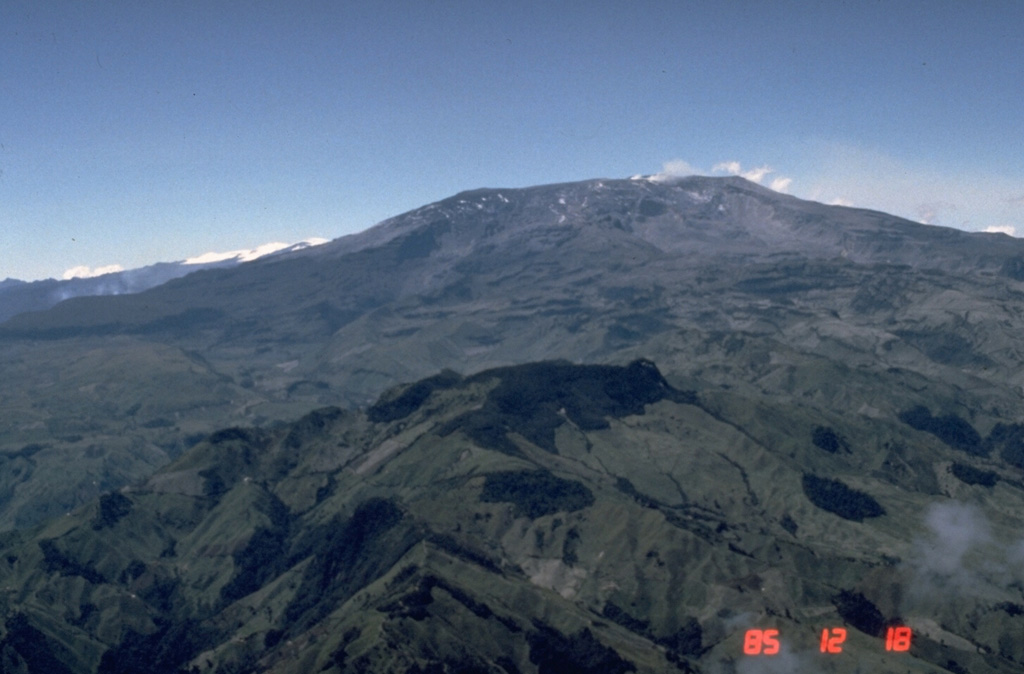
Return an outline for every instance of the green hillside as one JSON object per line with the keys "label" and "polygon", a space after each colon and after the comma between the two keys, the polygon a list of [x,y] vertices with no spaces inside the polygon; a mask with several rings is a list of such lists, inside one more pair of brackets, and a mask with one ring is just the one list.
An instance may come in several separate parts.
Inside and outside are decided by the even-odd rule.
{"label": "green hillside", "polygon": [[[797,671],[836,672],[1017,672],[1024,662],[1024,596],[1017,558],[1024,500],[1021,469],[995,452],[967,452],[946,433],[922,430],[894,415],[854,421],[792,404],[776,405],[691,378],[666,380],[649,360],[618,366],[573,365],[563,361],[495,369],[465,378],[450,372],[392,390],[363,412],[327,407],[273,429],[234,427],[211,434],[143,483],[115,491],[35,529],[6,534],[0,552],[0,587],[4,588],[0,655],[4,672],[522,672],[708,672]],[[747,629],[778,629],[782,646],[779,656],[743,655]],[[885,652],[883,631],[894,624],[915,630],[909,652]],[[841,653],[821,655],[818,645],[822,629],[847,629]],[[1007,447],[1008,430],[975,429],[986,448]],[[965,419],[945,426],[974,429]]]}

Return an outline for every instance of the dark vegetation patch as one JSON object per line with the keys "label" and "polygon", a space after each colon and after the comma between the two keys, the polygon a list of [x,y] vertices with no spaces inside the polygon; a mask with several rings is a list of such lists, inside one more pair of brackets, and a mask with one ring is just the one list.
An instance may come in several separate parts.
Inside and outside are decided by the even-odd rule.
{"label": "dark vegetation patch", "polygon": [[996,608],[1003,611],[1011,617],[1015,617],[1024,615],[1024,606],[1009,602],[1003,602],[996,605]]}
{"label": "dark vegetation patch", "polygon": [[623,477],[617,477],[616,482],[616,488],[621,492],[632,498],[638,504],[646,508],[658,508],[660,504],[657,500],[638,491],[632,483],[627,479]]}
{"label": "dark vegetation patch", "polygon": [[323,301],[309,307],[307,314],[311,320],[319,323],[322,327],[322,335],[332,335],[346,325],[357,319],[363,312],[357,309],[340,307],[329,301]]}
{"label": "dark vegetation patch", "polygon": [[449,535],[432,532],[427,535],[425,540],[442,550],[462,560],[470,562],[495,573],[502,574],[499,562],[482,552],[468,547],[460,543]]}
{"label": "dark vegetation patch", "polygon": [[808,499],[816,506],[823,510],[830,512],[848,520],[859,522],[866,518],[877,517],[885,514],[884,508],[872,497],[864,493],[849,487],[840,481],[826,478],[822,478],[809,474],[804,474],[802,481],[803,490]]}
{"label": "dark vegetation patch", "polygon": [[183,620],[162,623],[158,630],[150,634],[142,634],[129,629],[118,644],[104,653],[97,670],[97,674],[137,674],[142,671],[151,674],[178,674],[183,671],[183,666],[197,654],[214,646],[221,641],[222,635],[194,620]]}
{"label": "dark vegetation patch", "polygon": [[228,486],[218,469],[215,467],[200,471],[199,476],[204,479],[203,486],[204,495],[208,497],[217,497],[225,494],[228,490]]}
{"label": "dark vegetation patch", "polygon": [[289,384],[285,391],[288,396],[297,395],[307,395],[318,392],[326,391],[330,389],[329,383],[318,380],[301,380]]}
{"label": "dark vegetation patch", "polygon": [[986,453],[997,449],[1001,458],[1008,463],[1020,469],[1024,469],[1024,424],[1005,424],[999,423],[992,430],[985,442]]}
{"label": "dark vegetation patch", "polygon": [[649,621],[636,618],[614,603],[610,601],[605,604],[602,610],[602,615],[617,624],[631,631],[646,637],[650,637],[650,625]]}
{"label": "dark vegetation patch", "polygon": [[321,433],[343,415],[343,411],[336,407],[327,407],[312,411],[293,424],[283,443],[284,447],[290,449],[300,448],[310,437]]}
{"label": "dark vegetation patch", "polygon": [[31,624],[25,614],[17,613],[7,619],[5,623],[6,636],[0,642],[0,654],[3,664],[2,671],[20,671],[15,669],[7,670],[13,663],[12,651],[23,661],[28,672],[37,672],[49,674],[74,674],[66,663],[70,655],[61,644],[47,638],[44,633]]}
{"label": "dark vegetation patch", "polygon": [[358,627],[351,627],[343,634],[338,648],[330,654],[330,664],[320,670],[324,671],[332,665],[340,670],[344,670],[347,658],[346,648],[361,635],[361,629]]}
{"label": "dark vegetation patch", "polygon": [[462,605],[478,618],[487,620],[493,616],[493,611],[484,603],[475,600],[467,593],[461,589],[448,583],[441,579],[437,579],[437,586],[445,591],[456,601]]}
{"label": "dark vegetation patch", "polygon": [[769,276],[744,279],[735,284],[738,291],[755,295],[782,296],[808,292],[821,289],[819,284],[812,279],[800,280],[790,278]]}
{"label": "dark vegetation patch", "polygon": [[237,427],[231,427],[213,432],[208,437],[209,444],[221,444],[234,441],[249,443],[257,440],[254,432],[248,429]]}
{"label": "dark vegetation patch", "polygon": [[397,262],[402,262],[429,257],[431,253],[440,247],[440,236],[450,229],[450,225],[447,220],[438,220],[425,227],[401,237],[388,244],[386,248],[394,248]]}
{"label": "dark vegetation patch", "polygon": [[831,600],[840,616],[850,625],[869,636],[876,637],[883,637],[886,626],[886,622],[884,616],[872,602],[865,598],[862,593],[843,590]]}
{"label": "dark vegetation patch", "polygon": [[501,656],[494,663],[503,669],[506,674],[521,674],[521,672],[512,660],[506,656]]}
{"label": "dark vegetation patch", "polygon": [[658,638],[657,642],[668,648],[671,654],[678,656],[699,656],[703,651],[703,633],[702,628],[698,620],[692,616],[687,618],[681,627],[673,634],[667,637]]}
{"label": "dark vegetation patch", "polygon": [[407,618],[417,621],[422,621],[429,617],[428,608],[434,601],[431,591],[436,584],[437,578],[429,575],[420,579],[416,586],[393,601],[381,606],[377,610],[388,615],[388,619]]}
{"label": "dark vegetation patch", "polygon": [[584,485],[575,481],[563,479],[543,470],[534,471],[507,471],[487,474],[480,498],[481,502],[505,502],[512,503],[514,507],[513,512],[516,517],[524,516],[532,519],[562,511],[571,512],[591,506],[594,502],[594,494]]}
{"label": "dark vegetation patch", "polygon": [[99,613],[99,607],[89,601],[80,605],[78,617],[69,617],[67,622],[80,628],[85,626],[91,618]]}
{"label": "dark vegetation patch", "polygon": [[923,353],[930,359],[941,364],[959,367],[974,365],[978,366],[991,365],[991,360],[985,356],[974,351],[971,342],[957,334],[949,332],[929,331],[894,331],[897,336]]}
{"label": "dark vegetation patch", "polygon": [[489,606],[476,600],[463,590],[434,575],[429,574],[422,577],[417,584],[416,588],[396,601],[379,609],[389,613],[389,617],[404,616],[413,617],[418,620],[426,617],[425,608],[433,602],[431,591],[435,588],[439,588],[449,594],[453,599],[466,608],[477,617],[485,620],[490,618],[494,615]]}
{"label": "dark vegetation patch", "polygon": [[347,522],[337,516],[306,539],[313,559],[304,570],[300,585],[284,612],[284,618],[293,633],[300,633],[308,626],[314,624],[357,590],[364,587],[389,570],[415,542],[415,531],[400,531],[398,536],[389,535],[402,523],[404,516],[399,507],[390,499],[374,498],[359,505]]}
{"label": "dark vegetation patch", "polygon": [[604,645],[586,628],[573,635],[566,635],[555,629],[542,623],[534,622],[535,630],[527,636],[530,651],[529,660],[537,666],[539,674],[622,674],[636,671],[635,664],[622,658],[615,650]]}
{"label": "dark vegetation patch", "polygon": [[4,457],[10,459],[21,458],[30,459],[37,453],[47,448],[47,445],[32,443],[24,446],[19,450],[2,455]]}
{"label": "dark vegetation patch", "polygon": [[112,527],[124,517],[130,513],[133,505],[131,500],[119,492],[111,492],[101,496],[98,511],[92,522],[92,529],[97,531],[106,528]]}
{"label": "dark vegetation patch", "polygon": [[899,419],[916,430],[928,432],[950,447],[977,456],[986,456],[989,452],[976,430],[965,420],[954,414],[948,414],[940,416],[933,416],[928,408],[923,406],[916,406],[901,413]]}
{"label": "dark vegetation patch", "polygon": [[846,453],[850,452],[849,445],[845,439],[831,428],[826,426],[818,426],[812,430],[812,442],[815,446],[824,451],[834,454],[841,452]]}
{"label": "dark vegetation patch", "polygon": [[259,527],[252,535],[244,548],[235,552],[233,556],[235,571],[230,581],[222,587],[220,594],[222,602],[231,603],[256,591],[287,568],[288,534],[288,527],[277,527],[273,528]]}
{"label": "dark vegetation patch", "polygon": [[951,467],[951,473],[962,482],[969,485],[978,485],[991,488],[995,486],[998,481],[998,476],[995,472],[979,469],[966,464],[954,463]]}
{"label": "dark vegetation patch", "polygon": [[571,566],[577,563],[578,559],[577,553],[581,539],[577,528],[572,526],[566,534],[562,548],[562,560],[564,564]]}
{"label": "dark vegetation patch", "polygon": [[473,598],[469,593],[439,577],[429,574],[421,578],[413,588],[395,600],[377,609],[387,614],[389,619],[407,618],[421,622],[430,616],[429,608],[434,601],[432,590],[438,587],[478,618],[484,620],[495,618],[512,632],[522,631],[514,621],[495,615],[489,606]]}
{"label": "dark vegetation patch", "polygon": [[1001,267],[1001,273],[1002,275],[1018,281],[1024,281],[1024,258],[1018,256],[1006,259]]}
{"label": "dark vegetation patch", "polygon": [[489,370],[471,377],[468,381],[475,382],[498,378],[500,383],[492,390],[481,408],[460,416],[447,424],[439,431],[443,436],[460,429],[481,446],[511,454],[519,453],[506,435],[514,431],[548,452],[556,453],[555,430],[568,419],[584,431],[608,428],[608,419],[643,414],[645,405],[665,399],[691,404],[696,402],[695,394],[675,390],[665,380],[652,361],[638,360],[626,366],[576,365],[564,361],[544,362]]}
{"label": "dark vegetation patch", "polygon": [[415,412],[435,390],[450,388],[461,381],[461,376],[450,370],[445,370],[438,374],[415,383],[404,388],[396,395],[385,394],[372,406],[367,411],[367,417],[371,422],[384,423],[404,418]]}
{"label": "dark vegetation patch", "polygon": [[779,525],[791,535],[795,535],[798,529],[798,525],[797,524],[787,512],[782,518]]}
{"label": "dark vegetation patch", "polygon": [[337,486],[337,481],[334,474],[329,474],[326,479],[326,483],[317,489],[315,496],[315,504],[318,505],[335,493]]}
{"label": "dark vegetation patch", "polygon": [[605,346],[612,348],[625,346],[670,329],[671,325],[660,319],[657,313],[643,314],[638,313],[620,317],[607,329],[604,339]]}
{"label": "dark vegetation patch", "polygon": [[224,311],[212,308],[197,307],[188,309],[178,314],[157,319],[141,325],[121,327],[117,332],[135,333],[144,335],[161,334],[168,334],[178,337],[192,336],[200,329],[213,326],[222,325],[226,322],[227,316]]}
{"label": "dark vegetation patch", "polygon": [[124,583],[129,583],[137,579],[146,571],[146,567],[145,563],[138,559],[133,559],[123,571],[119,574],[119,582]]}
{"label": "dark vegetation patch", "polygon": [[151,607],[164,614],[169,614],[175,607],[177,601],[180,597],[181,582],[175,578],[162,577],[156,579],[146,587],[140,590],[138,595]]}
{"label": "dark vegetation patch", "polygon": [[[197,473],[204,479],[204,495],[215,499],[227,492],[251,470],[261,457],[267,455],[274,437],[272,431],[259,429],[229,428],[214,432],[206,439],[211,448],[205,451],[206,455],[216,461],[211,466]],[[297,461],[296,452],[282,452],[275,453],[275,462],[268,466],[270,477],[282,477],[281,472]]]}
{"label": "dark vegetation patch", "polygon": [[664,214],[667,210],[665,203],[659,200],[648,198],[643,198],[640,202],[638,208],[639,214],[645,217],[656,217]]}
{"label": "dark vegetation patch", "polygon": [[485,408],[469,412],[459,416],[442,426],[438,433],[443,437],[459,430],[477,445],[512,456],[523,456],[521,450],[508,438],[507,433],[512,430],[508,422],[499,415],[490,410]]}
{"label": "dark vegetation patch", "polygon": [[277,629],[269,629],[264,635],[264,649],[269,650],[275,647],[279,643],[286,634],[283,630]]}
{"label": "dark vegetation patch", "polygon": [[43,554],[43,569],[48,573],[59,572],[61,576],[70,577],[81,577],[93,584],[102,584],[106,582],[105,578],[93,568],[69,557],[60,550],[54,539],[44,539],[37,542]]}
{"label": "dark vegetation patch", "polygon": [[735,285],[736,289],[750,294],[782,297],[789,294],[807,292],[833,290],[841,288],[860,288],[861,280],[850,275],[844,263],[793,259],[784,261],[760,265],[750,268],[750,276],[737,281]]}
{"label": "dark vegetation patch", "polygon": [[959,664],[956,660],[949,659],[945,665],[945,669],[954,674],[970,674],[970,672]]}
{"label": "dark vegetation patch", "polygon": [[144,422],[140,425],[144,428],[148,429],[169,428],[175,426],[175,422],[173,420],[163,417],[159,417]]}

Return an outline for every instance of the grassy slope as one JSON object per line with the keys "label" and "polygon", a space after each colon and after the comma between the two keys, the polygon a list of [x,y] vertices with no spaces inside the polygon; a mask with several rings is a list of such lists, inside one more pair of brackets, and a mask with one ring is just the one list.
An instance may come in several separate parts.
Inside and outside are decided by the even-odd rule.
{"label": "grassy slope", "polygon": [[[916,560],[929,543],[922,521],[929,505],[955,497],[985,513],[995,542],[1010,544],[1024,511],[1019,471],[993,459],[975,459],[897,421],[877,420],[874,441],[895,448],[887,455],[863,444],[860,424],[828,419],[848,451],[831,453],[813,444],[814,415],[714,391],[680,394],[646,369],[578,368],[551,365],[498,371],[465,380],[449,377],[395,392],[365,414],[326,409],[275,431],[227,429],[202,442],[144,484],[106,497],[33,531],[8,535],[0,561],[5,621],[0,650],[11,671],[158,671],[413,672],[442,661],[466,671],[680,671],[724,672],[741,659],[743,631],[748,626],[779,627],[798,665],[821,671],[933,671],[952,662],[970,672],[1016,672],[1024,655],[1014,637],[1024,625],[1021,592],[968,554],[964,567],[976,583],[949,589],[938,606],[913,593],[927,578]],[[814,505],[799,485],[805,472],[837,479],[877,500],[887,514],[852,522]],[[871,624],[874,610],[885,619],[901,618],[919,630],[911,654],[885,654]],[[1001,476],[995,487],[971,486],[947,475],[953,460],[984,465]],[[841,625],[851,630],[844,656],[825,658],[814,653],[820,628]],[[876,465],[881,456],[902,462],[895,468]]]}

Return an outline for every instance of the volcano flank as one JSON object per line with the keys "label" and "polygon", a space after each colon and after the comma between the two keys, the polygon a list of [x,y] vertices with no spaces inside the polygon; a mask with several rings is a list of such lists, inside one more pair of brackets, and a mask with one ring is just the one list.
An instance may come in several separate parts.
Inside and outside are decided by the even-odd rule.
{"label": "volcano flank", "polygon": [[[1024,665],[1024,418],[1023,414],[1024,243],[1010,237],[925,226],[881,213],[801,201],[735,177],[643,178],[464,192],[326,244],[228,268],[198,271],[137,294],[77,298],[0,323],[3,421],[0,425],[0,585],[5,589],[0,670],[15,672],[664,672],[1018,672]],[[750,630],[779,630],[779,656],[748,653]],[[907,650],[886,650],[886,633],[899,626],[914,633]],[[822,652],[822,631],[846,629],[840,652]]]}

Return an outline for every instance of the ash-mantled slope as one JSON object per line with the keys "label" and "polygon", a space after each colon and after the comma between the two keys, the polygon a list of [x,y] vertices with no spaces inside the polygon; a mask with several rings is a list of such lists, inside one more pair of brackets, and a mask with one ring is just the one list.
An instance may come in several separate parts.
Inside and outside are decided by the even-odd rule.
{"label": "ash-mantled slope", "polygon": [[1002,235],[971,234],[913,223],[880,213],[818,204],[775,193],[737,178],[693,178],[672,181],[600,180],[530,188],[473,190],[403,214],[358,235],[240,268],[200,272],[134,296],[72,299],[49,311],[17,317],[0,327],[0,355],[7,369],[0,385],[0,447],[17,470],[4,471],[0,488],[0,527],[25,526],[153,471],[206,433],[226,425],[267,425],[325,405],[364,407],[390,386],[448,369],[466,373],[545,359],[621,364],[648,357],[675,377],[691,377],[762,402],[799,405],[820,415],[897,420],[905,411],[924,405],[934,416],[956,415],[983,429],[1018,423],[1024,374],[1018,336],[1024,328],[1023,243]]}
{"label": "ash-mantled slope", "polygon": [[[754,401],[714,388],[684,389],[647,360],[623,366],[543,362],[461,376],[448,372],[392,390],[364,412],[325,408],[276,429],[232,428],[216,432],[142,484],[114,492],[31,531],[7,534],[0,549],[0,585],[5,591],[0,648],[6,672],[328,672],[361,673],[471,672],[539,674],[550,672],[740,672],[771,664],[743,654],[746,629],[779,629],[788,671],[1016,672],[1024,661],[1024,596],[1012,558],[1024,504],[1021,469],[995,457],[983,460],[899,420],[875,419],[868,440],[859,421],[821,418],[791,405]],[[916,631],[908,652],[885,652],[884,630],[895,623]],[[848,629],[842,654],[822,655],[817,644],[823,628]],[[995,484],[981,484],[949,472],[956,463],[991,472]]]}

